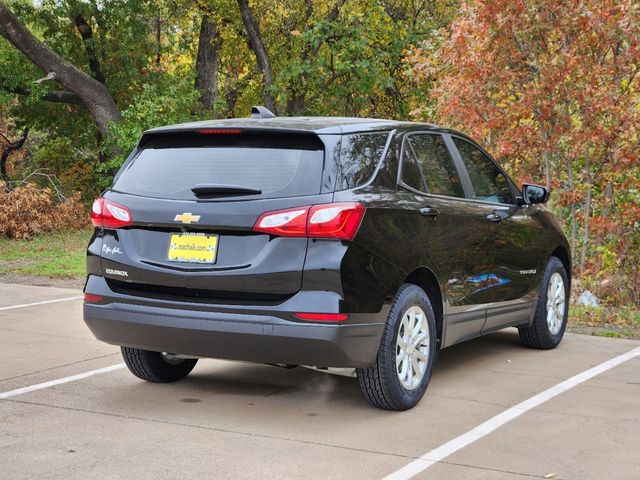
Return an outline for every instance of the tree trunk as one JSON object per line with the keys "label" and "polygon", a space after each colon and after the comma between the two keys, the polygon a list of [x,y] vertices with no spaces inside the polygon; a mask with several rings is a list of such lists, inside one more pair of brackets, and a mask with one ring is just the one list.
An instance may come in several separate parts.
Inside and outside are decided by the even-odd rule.
{"label": "tree trunk", "polygon": [[580,260],[580,270],[581,274],[584,272],[586,261],[587,250],[589,242],[589,221],[591,214],[592,192],[592,184],[593,178],[590,169],[590,155],[589,148],[587,148],[585,162],[585,169],[587,180],[587,193],[585,201],[584,224],[583,236]]}
{"label": "tree trunk", "polygon": [[222,40],[217,31],[217,27],[215,23],[210,23],[208,15],[203,15],[201,25],[199,37],[199,43],[196,62],[196,75],[195,86],[200,95],[200,102],[203,108],[207,110],[211,110],[218,97],[218,75],[220,48]]}
{"label": "tree trunk", "polygon": [[608,217],[610,212],[614,205],[613,184],[610,182],[608,182],[605,188],[604,195],[604,199],[602,213],[603,217]]}
{"label": "tree trunk", "polygon": [[[575,201],[572,201],[571,206],[571,246],[572,266],[575,262],[576,254],[577,222],[577,210]],[[575,186],[573,164],[573,160],[568,161],[568,170],[569,190],[573,193]]]}
{"label": "tree trunk", "polygon": [[551,158],[551,154],[548,141],[549,140],[547,131],[544,125],[542,125],[541,128],[542,139],[544,146],[545,173],[546,186],[549,190],[550,187],[550,180]]}
{"label": "tree trunk", "polygon": [[[290,88],[289,97],[287,104],[287,114],[295,116],[303,114],[307,105],[307,90],[298,91],[294,88]],[[303,63],[316,56],[324,42],[315,42],[307,44],[302,52],[301,61]],[[327,22],[334,22],[338,17],[342,8],[347,0],[337,0],[332,9],[328,14],[325,20]],[[313,27],[311,22],[314,12],[312,0],[305,0],[305,25],[307,30]],[[309,72],[305,70],[302,74],[302,79],[306,81],[309,77]]]}
{"label": "tree trunk", "polygon": [[27,139],[29,128],[25,128],[20,138],[14,142],[8,142],[4,148],[0,156],[0,180],[7,180],[8,178],[6,167],[7,162],[10,155],[15,151],[19,150],[23,146]]}
{"label": "tree trunk", "polygon": [[227,118],[233,118],[237,116],[235,110],[238,98],[239,98],[241,93],[249,83],[253,77],[253,73],[250,71],[247,75],[240,80],[236,75],[228,75],[228,82],[226,86],[226,96]]}
{"label": "tree trunk", "polygon": [[161,21],[160,10],[158,10],[156,16],[156,64],[159,65],[161,60]]}
{"label": "tree trunk", "polygon": [[0,0],[0,34],[25,55],[29,60],[70,91],[77,95],[92,115],[102,135],[109,135],[109,122],[121,120],[121,114],[116,104],[104,85],[80,70],[56,53],[39,40],[27,29],[23,26],[4,2]]}
{"label": "tree trunk", "polygon": [[102,72],[98,55],[93,42],[93,32],[90,26],[86,20],[81,14],[77,14],[74,20],[78,31],[82,38],[89,61],[89,66],[94,78],[101,83],[105,85],[105,78]]}
{"label": "tree trunk", "polygon": [[268,53],[264,44],[257,24],[253,16],[247,0],[237,0],[238,5],[249,43],[251,49],[255,54],[258,66],[264,77],[263,99],[266,107],[274,113],[277,114],[276,104],[271,91],[273,84],[273,75],[270,61]]}
{"label": "tree trunk", "polygon": [[287,103],[287,114],[293,116],[297,116],[303,113],[303,112],[306,107],[306,92],[299,92],[292,90],[291,97]]}

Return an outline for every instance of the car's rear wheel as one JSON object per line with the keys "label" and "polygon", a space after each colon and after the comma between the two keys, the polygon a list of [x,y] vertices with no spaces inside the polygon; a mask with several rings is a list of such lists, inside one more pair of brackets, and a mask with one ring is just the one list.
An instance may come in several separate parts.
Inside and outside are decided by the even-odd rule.
{"label": "car's rear wheel", "polygon": [[184,359],[165,352],[156,352],[127,347],[121,347],[122,355],[129,370],[136,376],[144,380],[155,383],[168,383],[183,379],[191,372],[197,362],[197,359]]}
{"label": "car's rear wheel", "polygon": [[436,352],[436,337],[435,318],[429,297],[419,286],[404,283],[397,293],[390,311],[382,338],[375,365],[369,368],[357,369],[357,375],[363,395],[370,404],[381,409],[396,410],[406,410],[416,405],[424,395],[430,380]]}
{"label": "car's rear wheel", "polygon": [[566,328],[568,314],[569,284],[567,274],[563,264],[558,258],[552,256],[546,268],[541,285],[539,296],[533,323],[527,327],[519,327],[519,333],[521,341],[526,347],[541,349],[548,349],[555,348],[561,341]]}

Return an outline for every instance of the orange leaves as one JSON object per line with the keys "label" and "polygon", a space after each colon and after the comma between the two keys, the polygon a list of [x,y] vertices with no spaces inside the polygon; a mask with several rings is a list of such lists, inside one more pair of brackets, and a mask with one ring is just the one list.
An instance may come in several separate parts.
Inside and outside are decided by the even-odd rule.
{"label": "orange leaves", "polygon": [[[615,77],[638,63],[638,23],[634,23],[636,35],[625,39],[623,25],[627,29],[634,25],[628,17],[632,1],[580,2],[576,0],[566,2],[494,0],[464,3],[460,17],[452,24],[450,37],[436,54],[416,50],[410,60],[420,72],[435,54],[443,65],[433,94],[438,102],[438,114],[442,119],[449,120],[468,131],[476,129],[473,123],[477,121],[485,123],[501,146],[500,150],[521,154],[547,147],[532,136],[528,145],[520,141],[505,149],[510,133],[510,126],[532,116],[539,126],[544,124],[549,135],[546,142],[555,146],[564,137],[579,133],[569,129],[573,125],[582,130],[588,124],[598,142],[606,134],[601,126],[604,121],[610,132],[612,120],[624,121],[623,116],[637,110],[626,108],[621,102],[620,80]],[[485,115],[470,115],[471,110],[481,110]],[[582,116],[582,121],[573,121],[574,116]]]}
{"label": "orange leaves", "polygon": [[629,245],[640,250],[640,5],[637,0],[569,0],[558,2],[547,0],[469,0],[463,3],[459,15],[450,26],[449,36],[438,50],[416,49],[406,60],[414,68],[419,80],[425,65],[437,65],[437,71],[430,71],[430,79],[436,79],[431,94],[436,102],[435,121],[456,127],[484,142],[490,151],[505,161],[510,171],[531,182],[543,182],[547,177],[554,190],[551,207],[564,216],[565,225],[574,225],[576,248],[587,253],[585,264],[608,268],[600,246],[604,245],[621,257],[621,265],[632,265],[625,259],[638,258],[639,252],[632,254]]}
{"label": "orange leaves", "polygon": [[79,200],[79,194],[75,194],[63,202],[56,204],[52,201],[51,191],[47,188],[41,189],[32,184],[21,186],[9,192],[6,191],[4,182],[0,182],[0,236],[17,239],[28,239],[39,233],[69,229],[85,228],[88,224],[88,218],[85,210]]}
{"label": "orange leaves", "polygon": [[557,193],[558,203],[563,206],[580,204],[584,199],[584,193],[581,192],[575,189],[571,189],[569,190],[565,190]]}
{"label": "orange leaves", "polygon": [[602,236],[615,231],[619,224],[613,219],[605,216],[599,215],[600,216],[595,216],[590,219],[590,225],[593,232],[596,236]]}
{"label": "orange leaves", "polygon": [[521,158],[538,177],[543,167],[542,157],[546,151],[567,161],[580,161],[587,145],[595,151],[590,161],[595,168],[614,159],[622,165],[636,165],[639,157],[637,142],[640,130],[640,91],[638,87],[640,58],[640,8],[635,0],[598,0],[555,2],[544,0],[489,0],[465,2],[457,19],[451,24],[449,37],[438,51],[427,48],[416,48],[406,56],[419,81],[425,73],[437,80],[431,94],[437,102],[437,120],[489,140],[489,146],[497,155]]}

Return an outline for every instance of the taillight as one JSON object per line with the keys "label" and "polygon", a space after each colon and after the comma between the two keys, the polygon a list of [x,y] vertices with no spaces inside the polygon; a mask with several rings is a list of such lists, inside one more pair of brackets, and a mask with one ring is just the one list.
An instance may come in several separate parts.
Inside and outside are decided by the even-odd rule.
{"label": "taillight", "polygon": [[98,197],[93,203],[91,211],[91,220],[95,227],[112,228],[119,228],[129,226],[133,224],[132,217],[130,210],[126,207],[106,199],[102,197]]}
{"label": "taillight", "polygon": [[359,228],[365,212],[365,207],[359,203],[335,203],[326,205],[318,205],[311,207],[309,212],[308,229],[308,236],[315,238],[335,238],[349,240],[353,240]]}
{"label": "taillight", "polygon": [[348,240],[353,240],[363,219],[366,209],[361,203],[333,203],[310,206],[304,206],[290,209],[267,212],[261,215],[252,230],[280,236],[319,238],[334,238]]}
{"label": "taillight", "polygon": [[84,293],[84,300],[88,302],[97,302],[101,301],[103,297],[98,295],[88,294],[90,293]]}
{"label": "taillight", "polygon": [[306,226],[309,207],[299,207],[299,208],[269,212],[262,214],[258,219],[252,230],[259,231],[280,236],[306,237]]}

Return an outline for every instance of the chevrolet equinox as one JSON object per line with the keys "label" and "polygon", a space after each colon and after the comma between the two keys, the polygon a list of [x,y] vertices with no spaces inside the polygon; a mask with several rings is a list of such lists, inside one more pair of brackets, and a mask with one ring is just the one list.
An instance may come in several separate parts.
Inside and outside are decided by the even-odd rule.
{"label": "chevrolet equinox", "polygon": [[482,147],[462,133],[431,124],[360,118],[278,118],[262,107],[254,107],[251,118],[180,124],[146,131],[107,189],[93,204],[91,215],[95,230],[88,248],[84,320],[98,339],[121,347],[123,357],[132,374],[151,382],[172,382],[186,377],[201,356],[291,366],[354,367],[363,395],[370,404],[383,409],[402,410],[413,407],[426,392],[438,349],[508,327],[518,327],[521,341],[527,347],[549,349],[559,344],[566,328],[571,271],[569,247],[556,218],[544,207],[550,193],[544,187],[526,184],[519,188]]}

